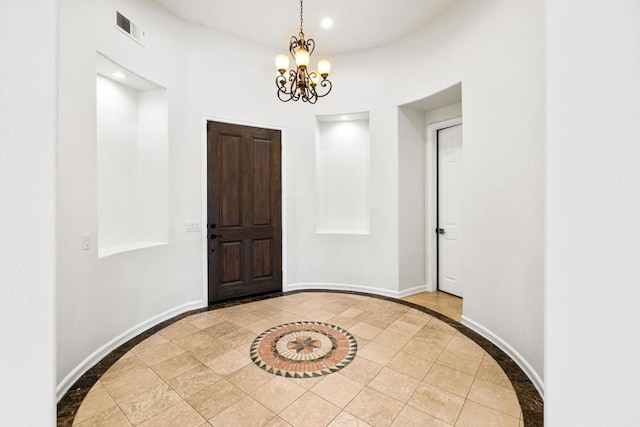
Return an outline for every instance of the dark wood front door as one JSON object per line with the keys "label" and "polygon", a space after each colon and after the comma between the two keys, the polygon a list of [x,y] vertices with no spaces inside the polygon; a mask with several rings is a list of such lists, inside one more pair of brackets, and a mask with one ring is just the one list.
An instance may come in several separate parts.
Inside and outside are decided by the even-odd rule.
{"label": "dark wood front door", "polygon": [[281,131],[214,122],[208,122],[208,248],[209,254],[208,277],[209,303],[228,299],[282,290],[281,170]]}

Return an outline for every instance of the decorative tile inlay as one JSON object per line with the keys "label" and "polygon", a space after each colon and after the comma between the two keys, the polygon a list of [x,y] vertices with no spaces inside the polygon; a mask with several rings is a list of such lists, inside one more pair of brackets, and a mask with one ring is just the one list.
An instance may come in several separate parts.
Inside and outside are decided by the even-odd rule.
{"label": "decorative tile inlay", "polygon": [[349,332],[338,326],[321,322],[304,321],[283,324],[270,328],[258,336],[254,341],[250,349],[251,360],[260,368],[271,374],[292,378],[309,378],[322,376],[336,372],[348,365],[355,357],[357,350],[357,341]]}

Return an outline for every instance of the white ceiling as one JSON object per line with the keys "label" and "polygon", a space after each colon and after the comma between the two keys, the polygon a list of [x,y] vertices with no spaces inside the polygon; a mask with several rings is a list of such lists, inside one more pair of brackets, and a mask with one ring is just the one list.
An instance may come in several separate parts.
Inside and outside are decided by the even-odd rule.
{"label": "white ceiling", "polygon": [[[304,5],[304,30],[306,38],[313,38],[317,45],[316,52],[323,54],[342,53],[375,47],[403,37],[424,26],[457,0],[305,0]],[[186,21],[270,46],[286,53],[290,37],[299,33],[299,0],[155,0]],[[321,28],[320,21],[325,17],[332,17],[334,24],[331,29]]]}

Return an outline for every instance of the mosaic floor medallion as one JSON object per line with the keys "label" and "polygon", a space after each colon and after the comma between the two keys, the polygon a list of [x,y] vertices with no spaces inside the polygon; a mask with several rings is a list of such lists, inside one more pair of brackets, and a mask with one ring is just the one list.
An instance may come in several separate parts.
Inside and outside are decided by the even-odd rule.
{"label": "mosaic floor medallion", "polygon": [[284,324],[273,327],[260,334],[254,341],[250,350],[250,357],[257,366],[272,374],[292,378],[309,378],[322,376],[336,372],[348,365],[355,357],[357,350],[357,343],[355,338],[347,331],[341,327],[321,322],[304,321]]}

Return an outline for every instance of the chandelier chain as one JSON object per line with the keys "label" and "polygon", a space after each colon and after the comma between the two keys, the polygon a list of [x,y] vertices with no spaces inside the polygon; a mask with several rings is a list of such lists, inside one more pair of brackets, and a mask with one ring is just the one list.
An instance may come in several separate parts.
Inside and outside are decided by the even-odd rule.
{"label": "chandelier chain", "polygon": [[303,0],[300,0],[300,33],[303,34]]}

